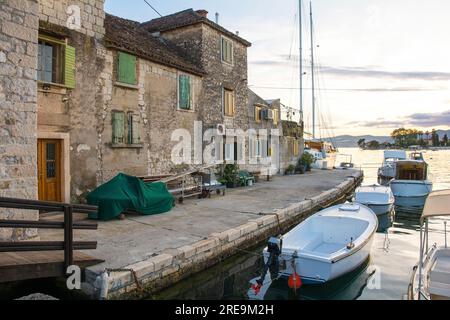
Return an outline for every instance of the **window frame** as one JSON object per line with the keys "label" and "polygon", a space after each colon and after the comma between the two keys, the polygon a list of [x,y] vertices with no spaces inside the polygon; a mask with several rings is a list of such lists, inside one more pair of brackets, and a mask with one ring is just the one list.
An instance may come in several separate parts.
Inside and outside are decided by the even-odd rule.
{"label": "window frame", "polygon": [[[45,35],[46,34],[38,34],[38,61],[36,71],[37,82],[39,83],[65,87],[65,52],[67,44],[66,40],[64,40]],[[45,81],[45,79],[39,79],[41,71],[39,68],[39,55],[41,43],[47,44],[53,46],[52,55],[52,69],[51,74],[52,78],[51,81]],[[57,62],[55,66],[54,59],[55,52],[57,52],[58,58],[56,56]],[[58,76],[61,81],[54,81]],[[53,70],[58,67],[61,70]]]}
{"label": "window frame", "polygon": [[[139,113],[135,111],[129,110],[130,111],[118,110],[111,110],[111,148],[142,148],[143,146],[141,132],[142,127],[141,124],[141,117]],[[122,142],[115,140],[115,125],[114,114],[123,114],[123,124],[122,131],[123,135],[122,138]],[[139,120],[138,123],[138,127],[137,131],[139,139],[139,143],[134,143],[132,134],[133,130],[133,122],[131,122],[135,117]]]}
{"label": "window frame", "polygon": [[[222,35],[221,38],[220,43],[221,51],[220,49],[221,58],[221,62],[230,65],[234,65],[234,42],[229,38]],[[231,48],[231,61],[229,61],[225,60],[224,52],[224,42],[226,42],[230,44]]]}
{"label": "window frame", "polygon": [[[234,118],[236,114],[235,95],[235,90],[223,87],[222,90],[222,111],[224,116],[227,117]],[[232,99],[232,111],[231,113],[227,113],[227,109],[226,100],[227,93],[231,93]]]}

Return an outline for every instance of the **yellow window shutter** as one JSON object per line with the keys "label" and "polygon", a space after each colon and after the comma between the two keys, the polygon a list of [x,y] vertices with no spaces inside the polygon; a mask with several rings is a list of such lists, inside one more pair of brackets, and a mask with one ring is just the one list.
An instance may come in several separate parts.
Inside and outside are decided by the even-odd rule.
{"label": "yellow window shutter", "polygon": [[65,51],[65,61],[64,78],[64,82],[67,87],[74,89],[76,84],[75,73],[76,53],[74,47],[67,45],[66,44]]}

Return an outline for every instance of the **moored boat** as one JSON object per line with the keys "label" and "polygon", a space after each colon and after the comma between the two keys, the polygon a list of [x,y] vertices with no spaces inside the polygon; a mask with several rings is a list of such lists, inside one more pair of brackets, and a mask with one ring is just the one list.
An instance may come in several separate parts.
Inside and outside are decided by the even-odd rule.
{"label": "moored boat", "polygon": [[355,194],[354,201],[361,204],[365,205],[371,209],[377,215],[379,222],[379,227],[378,231],[382,231],[391,226],[393,218],[394,206],[395,199],[390,187],[383,186],[375,184],[374,185],[364,186],[360,187],[356,189]]}
{"label": "moored boat", "polygon": [[[420,255],[419,262],[413,269],[411,280],[408,287],[407,298],[410,300],[450,300],[450,250],[447,243],[447,228],[448,216],[450,216],[450,190],[437,191],[432,192],[427,199],[420,222]],[[436,244],[429,246],[429,236],[428,219],[437,217],[442,218],[444,223],[444,227],[445,243],[443,247]]]}
{"label": "moored boat", "polygon": [[[364,205],[347,203],[330,207],[319,212],[307,219],[283,237],[281,253],[279,257],[281,275],[290,276],[295,273],[299,275],[304,284],[321,284],[337,278],[357,268],[367,259],[370,253],[373,238],[378,226],[378,221],[374,212]],[[267,263],[270,255],[266,247],[264,251],[264,258]]]}
{"label": "moored boat", "polygon": [[395,179],[391,180],[389,184],[395,197],[395,203],[396,211],[416,213],[421,213],[426,200],[432,189],[432,182],[428,180],[428,166],[425,161],[419,160],[403,160],[396,162],[396,174]]}
{"label": "moored boat", "polygon": [[406,160],[407,156],[406,152],[402,150],[385,150],[384,153],[384,157],[382,166],[378,170],[378,182],[382,185],[389,185],[390,180],[394,179],[396,172],[396,162],[402,160]]}

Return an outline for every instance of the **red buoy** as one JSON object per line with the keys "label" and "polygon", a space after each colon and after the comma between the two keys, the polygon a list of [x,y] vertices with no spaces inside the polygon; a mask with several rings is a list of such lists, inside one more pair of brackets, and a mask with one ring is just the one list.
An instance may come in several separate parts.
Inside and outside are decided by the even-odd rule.
{"label": "red buoy", "polygon": [[302,286],[302,282],[300,277],[294,270],[294,273],[289,277],[288,282],[288,286],[292,289],[298,289]]}

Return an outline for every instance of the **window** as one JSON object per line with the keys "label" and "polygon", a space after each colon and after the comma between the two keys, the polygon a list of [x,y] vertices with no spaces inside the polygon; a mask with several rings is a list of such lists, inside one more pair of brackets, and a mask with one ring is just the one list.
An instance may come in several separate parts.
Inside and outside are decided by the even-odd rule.
{"label": "window", "polygon": [[192,100],[191,81],[191,77],[187,75],[179,75],[178,80],[178,108],[180,109],[187,110],[191,110],[192,108]]}
{"label": "window", "polygon": [[118,52],[118,60],[117,77],[117,81],[121,83],[132,85],[136,85],[137,83],[136,63],[137,61],[135,56],[126,53]]}
{"label": "window", "polygon": [[140,146],[141,142],[140,129],[141,131],[140,120],[140,115],[136,113],[130,112],[126,114],[127,118],[125,120],[125,112],[119,111],[112,111],[112,142],[113,146],[119,147],[136,146]]}
{"label": "window", "polygon": [[278,125],[279,121],[279,111],[277,110],[273,110],[273,123],[276,127]]}
{"label": "window", "polygon": [[141,115],[130,112],[128,114],[128,144],[134,144],[136,145],[141,143],[140,132],[140,116]]}
{"label": "window", "polygon": [[224,89],[223,94],[223,107],[225,116],[233,117],[235,113],[235,102],[234,91],[228,89]]}
{"label": "window", "polygon": [[112,114],[112,131],[113,135],[112,142],[114,144],[123,144],[125,141],[124,137],[125,135],[124,128],[125,130],[124,113],[122,112],[114,111]]}
{"label": "window", "polygon": [[38,42],[38,54],[37,77],[38,81],[49,83],[65,85],[70,88],[75,88],[75,48],[66,44],[65,41],[43,35],[39,35]]}
{"label": "window", "polygon": [[261,107],[255,106],[255,122],[259,123],[260,121],[261,123]]}
{"label": "window", "polygon": [[221,40],[221,55],[222,61],[231,64],[233,64],[233,45],[232,41],[226,38],[222,37]]}

